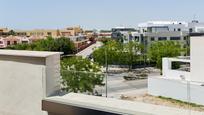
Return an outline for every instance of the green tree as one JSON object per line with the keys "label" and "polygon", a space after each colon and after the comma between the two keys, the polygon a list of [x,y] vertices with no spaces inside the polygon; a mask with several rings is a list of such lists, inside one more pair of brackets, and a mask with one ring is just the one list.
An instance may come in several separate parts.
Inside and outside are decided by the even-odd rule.
{"label": "green tree", "polygon": [[95,62],[97,62],[102,65],[105,65],[105,61],[107,61],[104,59],[107,59],[108,64],[117,64],[119,59],[119,56],[118,58],[120,51],[119,52],[120,48],[120,45],[121,47],[120,43],[114,40],[110,40],[112,41],[108,41],[104,46],[100,48],[95,50],[93,53],[93,57]]}
{"label": "green tree", "polygon": [[17,45],[12,45],[7,47],[7,49],[20,50],[25,50],[29,49],[29,45],[27,44],[15,44]]}
{"label": "green tree", "polygon": [[122,61],[123,59],[126,63],[127,64],[129,65],[129,70],[132,70],[133,63],[136,62],[139,57],[140,54],[142,50],[142,46],[138,43],[133,41],[128,42],[130,43],[124,44],[124,46],[121,53],[119,54],[123,54],[123,56],[119,56],[121,59],[122,57]]}
{"label": "green tree", "polygon": [[143,48],[139,43],[133,41],[129,41],[131,42],[125,44],[114,40],[110,41],[108,41],[104,46],[94,51],[93,54],[94,61],[97,62],[102,65],[105,65],[105,59],[107,59],[107,63],[109,64],[118,65],[127,65],[129,66],[129,70],[133,70],[132,69],[133,64],[137,63],[138,59],[139,58],[141,57],[141,53]]}
{"label": "green tree", "polygon": [[66,58],[62,59],[61,63],[61,67],[62,83],[64,87],[63,90],[67,91],[68,92],[76,92],[74,93],[81,92],[89,92],[93,93],[95,86],[100,86],[104,85],[103,82],[104,75],[101,73],[101,69],[99,65],[87,59],[85,59],[81,57],[72,57],[70,58]]}
{"label": "green tree", "polygon": [[179,42],[169,41],[160,41],[152,43],[148,50],[148,56],[151,61],[156,62],[156,67],[160,69],[161,71],[162,69],[162,58],[165,57],[175,57],[180,55],[182,50],[181,46]]}
{"label": "green tree", "polygon": [[11,46],[8,46],[7,49],[23,50],[27,50],[44,51],[53,51],[64,52],[64,55],[71,54],[75,51],[74,43],[67,38],[63,37],[55,39],[51,37],[49,37],[46,39],[38,40],[38,41],[28,44],[19,44]]}
{"label": "green tree", "polygon": [[10,30],[8,33],[8,35],[12,35],[15,36],[16,34],[17,33],[13,30]]}

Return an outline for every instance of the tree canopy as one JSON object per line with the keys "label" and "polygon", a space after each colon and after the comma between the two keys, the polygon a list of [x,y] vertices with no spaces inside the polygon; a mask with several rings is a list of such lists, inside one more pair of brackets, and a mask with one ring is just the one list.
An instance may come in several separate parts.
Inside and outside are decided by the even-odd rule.
{"label": "tree canopy", "polygon": [[101,73],[101,69],[99,65],[96,63],[89,60],[85,58],[79,57],[72,57],[70,58],[65,58],[61,60],[61,67],[62,83],[64,87],[63,89],[68,92],[76,92],[74,93],[81,92],[89,92],[93,93],[95,86],[99,86],[104,85],[103,82],[104,75]]}
{"label": "tree canopy", "polygon": [[53,51],[64,52],[64,55],[71,54],[75,51],[75,49],[74,45],[72,41],[70,41],[70,39],[63,37],[55,39],[51,37],[49,37],[46,39],[38,40],[38,41],[28,44],[20,44],[9,46],[8,45],[7,49],[24,50],[28,50],[43,51]]}
{"label": "tree canopy", "polygon": [[148,50],[148,56],[151,61],[156,62],[156,67],[160,69],[162,69],[162,58],[165,57],[175,57],[180,55],[182,51],[181,44],[179,42],[171,41],[158,41],[153,43],[152,43]]}
{"label": "tree canopy", "polygon": [[105,60],[107,57],[107,60],[108,64],[125,65],[129,65],[130,69],[131,69],[133,63],[135,63],[139,57],[142,49],[141,45],[139,43],[131,41],[128,43],[124,44],[120,42],[113,40],[112,41],[108,41],[104,46],[94,51],[93,54],[94,61],[98,62],[99,64],[103,65],[105,64]]}
{"label": "tree canopy", "polygon": [[8,33],[8,35],[16,35],[16,32],[14,30],[10,30]]}

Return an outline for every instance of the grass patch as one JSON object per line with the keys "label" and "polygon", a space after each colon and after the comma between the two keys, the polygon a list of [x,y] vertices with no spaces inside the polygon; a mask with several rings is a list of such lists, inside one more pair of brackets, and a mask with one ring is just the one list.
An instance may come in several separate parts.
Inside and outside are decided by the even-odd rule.
{"label": "grass patch", "polygon": [[165,97],[161,96],[159,96],[157,97],[163,100],[170,101],[172,103],[178,104],[182,106],[184,105],[193,107],[197,107],[204,108],[204,106],[202,105],[197,104],[193,103],[191,103],[179,100]]}

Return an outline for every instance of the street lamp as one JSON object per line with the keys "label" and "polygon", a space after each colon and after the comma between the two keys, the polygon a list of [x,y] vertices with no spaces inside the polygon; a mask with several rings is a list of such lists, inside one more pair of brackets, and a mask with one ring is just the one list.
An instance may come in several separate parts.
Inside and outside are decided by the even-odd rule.
{"label": "street lamp", "polygon": [[107,87],[108,83],[107,85],[108,79],[108,74],[107,76],[108,72],[108,68],[107,55],[107,49],[105,47],[105,61],[106,71],[105,75],[106,79],[105,83],[106,85],[106,99],[108,96],[108,85]]}

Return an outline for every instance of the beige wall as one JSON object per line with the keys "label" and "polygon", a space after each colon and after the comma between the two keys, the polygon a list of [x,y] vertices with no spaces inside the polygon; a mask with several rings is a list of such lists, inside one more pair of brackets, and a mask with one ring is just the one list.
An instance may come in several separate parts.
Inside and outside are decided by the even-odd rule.
{"label": "beige wall", "polygon": [[26,58],[22,57],[4,56],[0,56],[0,108],[0,114],[3,115],[43,115],[43,111],[42,113],[40,106],[41,104],[41,100],[44,96],[43,91],[42,79],[43,79],[42,75],[45,76],[44,72],[43,72],[45,68],[43,59],[39,58]]}
{"label": "beige wall", "polygon": [[60,55],[58,54],[45,57],[37,56],[32,57],[30,56],[15,56],[15,54],[11,54],[14,56],[10,56],[2,55],[0,53],[0,109],[0,115],[47,115],[47,113],[42,111],[41,108],[41,103],[42,99],[48,96],[55,95],[58,90],[59,92],[60,88],[59,80],[60,76],[59,74],[60,70],[60,64],[59,66],[60,60]]}
{"label": "beige wall", "polygon": [[32,30],[30,31],[26,31],[27,36],[45,36],[46,37],[47,36],[58,37],[60,34],[58,30]]}

